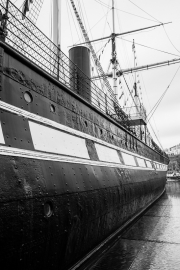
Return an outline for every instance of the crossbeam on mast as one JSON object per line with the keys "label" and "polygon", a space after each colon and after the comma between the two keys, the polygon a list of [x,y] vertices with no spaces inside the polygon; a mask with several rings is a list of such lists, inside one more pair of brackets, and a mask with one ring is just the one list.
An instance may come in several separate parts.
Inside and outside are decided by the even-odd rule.
{"label": "crossbeam on mast", "polygon": [[160,24],[147,27],[133,30],[122,33],[115,34],[115,33],[112,34],[108,36],[101,38],[95,39],[90,41],[84,42],[77,44],[75,44],[71,47],[81,45],[85,44],[99,41],[107,39],[113,39],[111,38],[116,37],[132,33],[136,32],[141,31],[152,28],[164,25],[171,23],[173,22],[168,22],[166,23],[162,23]]}
{"label": "crossbeam on mast", "polygon": [[[139,71],[148,70],[154,68],[166,66],[174,64],[180,63],[180,58],[176,58],[178,59],[174,59],[161,62],[157,63],[149,64],[150,65],[145,65],[137,67],[126,69],[124,69],[117,71],[117,76],[119,77],[124,74],[127,74]],[[108,74],[104,74],[108,77],[112,77],[112,73],[106,73]],[[95,76],[95,77],[90,78],[94,80],[99,79],[99,76]]]}
{"label": "crossbeam on mast", "polygon": [[161,62],[147,65],[145,65],[133,68],[121,70],[118,71],[117,74],[118,77],[122,75],[122,74],[126,74],[131,73],[138,71],[148,70],[153,68],[166,66],[168,65],[180,63],[180,58],[176,58],[178,59],[174,59]]}

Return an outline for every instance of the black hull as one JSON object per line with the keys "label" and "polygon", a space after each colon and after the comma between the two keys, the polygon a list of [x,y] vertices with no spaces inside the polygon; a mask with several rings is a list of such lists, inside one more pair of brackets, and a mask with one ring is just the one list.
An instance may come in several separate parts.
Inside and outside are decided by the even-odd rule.
{"label": "black hull", "polygon": [[[74,264],[135,215],[156,199],[163,192],[166,181],[166,169],[167,159],[131,134],[108,116],[100,112],[77,94],[70,90],[6,45],[1,42],[0,98],[2,135],[0,134],[0,243],[1,256],[0,261],[6,270],[14,268],[23,270],[42,269],[67,269]],[[72,156],[65,148],[66,154],[58,152],[61,140],[49,146],[48,139],[51,133],[69,136],[81,143],[84,148],[84,155],[81,148]],[[112,160],[102,160],[98,153],[98,146],[102,146],[104,150],[108,148],[112,153]],[[45,136],[45,145],[41,144],[39,133],[32,129],[31,124],[47,131],[41,136]],[[123,153],[129,155],[133,160],[133,164],[127,164],[123,157]],[[23,98],[26,92],[30,93],[33,98],[33,102],[29,103]],[[138,157],[144,158],[144,167],[138,165]],[[38,136],[38,143],[34,142]],[[151,164],[149,168],[147,161]],[[46,150],[51,148],[56,150]]]}
{"label": "black hull", "polygon": [[[3,269],[10,269],[14,267],[18,269],[66,269],[78,260],[126,222],[133,216],[138,213],[162,193],[165,185],[165,173],[158,173],[158,175],[149,171],[113,168],[39,160],[16,157],[1,157],[0,163],[1,187],[1,204],[0,211],[1,219],[0,224],[1,232],[0,236],[1,250],[1,264],[7,267]],[[52,216],[48,217],[45,205],[49,205],[52,210]]]}

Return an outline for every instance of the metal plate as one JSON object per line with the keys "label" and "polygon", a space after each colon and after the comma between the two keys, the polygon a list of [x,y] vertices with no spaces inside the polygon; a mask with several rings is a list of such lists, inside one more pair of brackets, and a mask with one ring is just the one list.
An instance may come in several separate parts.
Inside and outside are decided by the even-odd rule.
{"label": "metal plate", "polygon": [[109,162],[121,163],[117,151],[111,148],[95,143],[95,147],[99,158],[99,160]]}
{"label": "metal plate", "polygon": [[32,138],[35,149],[48,152],[73,156],[89,159],[89,155],[87,149],[85,139],[80,138],[58,130],[41,125],[33,122],[29,121],[29,124]]}
{"label": "metal plate", "polygon": [[134,156],[127,154],[123,152],[122,151],[122,156],[124,160],[126,166],[127,165],[136,166],[136,162],[135,161]]}
{"label": "metal plate", "polygon": [[0,142],[1,144],[5,144],[4,138],[1,125],[1,121],[0,124]]}

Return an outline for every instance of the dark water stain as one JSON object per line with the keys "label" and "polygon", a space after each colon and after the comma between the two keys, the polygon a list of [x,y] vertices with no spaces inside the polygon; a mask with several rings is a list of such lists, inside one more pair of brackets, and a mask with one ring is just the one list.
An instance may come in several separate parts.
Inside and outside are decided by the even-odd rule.
{"label": "dark water stain", "polygon": [[166,185],[166,191],[162,197],[130,228],[124,232],[120,239],[104,254],[100,257],[90,266],[85,269],[92,270],[131,270],[179,270],[180,268],[180,194],[180,181],[168,181]]}

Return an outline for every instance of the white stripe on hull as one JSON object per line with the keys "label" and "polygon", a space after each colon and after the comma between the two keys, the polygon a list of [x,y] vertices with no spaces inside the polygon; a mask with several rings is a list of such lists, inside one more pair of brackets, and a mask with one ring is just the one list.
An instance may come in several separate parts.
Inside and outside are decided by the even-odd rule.
{"label": "white stripe on hull", "polygon": [[136,162],[135,161],[134,156],[130,155],[126,153],[123,153],[122,151],[122,156],[124,160],[125,164],[132,166],[136,166]]}
{"label": "white stripe on hull", "polygon": [[99,158],[99,160],[107,162],[121,163],[117,152],[116,150],[105,146],[100,144],[95,143],[95,147]]}
{"label": "white stripe on hull", "polygon": [[34,146],[35,149],[40,151],[53,153],[57,154],[73,156],[83,158],[90,159],[86,145],[85,139],[63,132],[59,130],[53,129],[46,126],[35,123],[36,122],[29,121],[29,124],[32,138]]}
{"label": "white stripe on hull", "polygon": [[[67,155],[82,158],[90,159],[86,145],[85,139],[89,139],[94,141],[98,156],[100,160],[99,166],[105,166],[111,162],[112,167],[116,167],[121,163],[120,159],[116,150],[122,151],[121,152],[125,162],[125,166],[134,168],[135,167],[139,169],[150,169],[155,170],[150,166],[146,167],[144,160],[152,162],[151,160],[126,150],[82,132],[76,130],[55,122],[46,118],[38,116],[4,102],[0,101],[0,108],[28,119],[32,138],[35,149],[44,152],[54,153],[53,155],[53,160],[56,159],[61,161],[62,157],[55,154],[63,155]],[[162,171],[167,170],[167,165],[162,164],[158,162],[153,162],[156,166],[156,170]],[[35,158],[43,154],[43,157],[47,156],[49,160],[50,155],[46,153],[39,153],[33,157],[33,153],[37,153],[32,151],[31,150],[30,158]],[[140,164],[137,166],[135,161],[135,157],[141,158],[144,165]],[[24,153],[28,153],[27,150],[16,149],[16,153],[24,151],[23,157],[26,157]],[[4,144],[4,139],[3,134],[0,133],[1,138],[2,144]],[[71,161],[66,161],[69,159],[65,157],[66,162],[73,162]],[[91,160],[90,162],[96,162]],[[77,163],[81,163],[79,160]],[[103,160],[106,163],[102,163]],[[29,157],[29,154],[26,156]]]}
{"label": "white stripe on hull", "polygon": [[1,121],[0,124],[0,142],[1,144],[5,144],[4,138],[2,130]]}
{"label": "white stripe on hull", "polygon": [[[58,162],[73,163],[88,165],[106,167],[110,167],[115,168],[113,167],[120,168],[134,169],[139,170],[149,170],[154,171],[154,169],[152,168],[146,168],[130,166],[121,164],[105,162],[100,161],[96,161],[78,158],[65,156],[61,155],[50,154],[34,151],[26,150],[17,148],[13,148],[5,146],[0,146],[0,155],[7,156],[13,156],[27,158],[31,159],[44,160],[54,161]],[[158,171],[167,171],[164,169],[160,169],[159,167]]]}
{"label": "white stripe on hull", "polygon": [[[81,137],[85,139],[89,139],[95,142],[105,146],[109,147],[113,149],[119,150],[129,154],[131,154],[131,152],[129,151],[114,145],[106,142],[100,139],[94,137],[90,135],[74,129],[58,123],[54,121],[48,119],[34,114],[19,108],[11,105],[2,101],[0,101],[0,108],[13,113],[24,117],[30,120],[32,120],[41,124],[44,124],[50,127],[51,127],[64,131],[73,135],[75,135]],[[143,157],[135,153],[133,153],[133,156],[141,157]],[[151,160],[147,158],[145,158],[148,160]]]}

